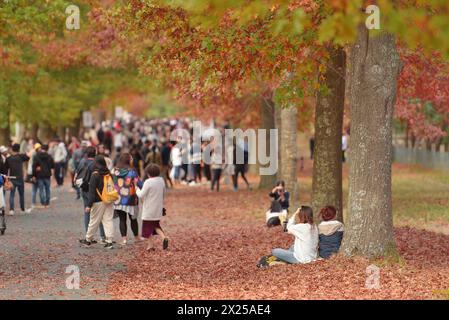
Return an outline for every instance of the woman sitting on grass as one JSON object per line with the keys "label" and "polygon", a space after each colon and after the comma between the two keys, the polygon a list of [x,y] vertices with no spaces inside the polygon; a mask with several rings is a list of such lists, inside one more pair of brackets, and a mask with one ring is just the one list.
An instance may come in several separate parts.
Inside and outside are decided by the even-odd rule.
{"label": "woman sitting on grass", "polygon": [[313,211],[311,207],[305,206],[301,206],[288,221],[287,228],[288,233],[294,235],[295,239],[294,243],[288,250],[276,248],[272,250],[272,255],[279,259],[288,263],[295,264],[300,263],[304,264],[313,261],[317,258],[318,238],[318,230],[313,221]]}
{"label": "woman sitting on grass", "polygon": [[142,212],[142,238],[148,239],[148,245],[146,249],[148,251],[155,251],[152,236],[154,235],[158,235],[162,237],[163,241],[163,248],[164,250],[168,248],[168,240],[160,225],[160,221],[163,216],[163,207],[165,191],[165,186],[164,179],[160,175],[160,169],[158,165],[150,164],[145,169],[145,174],[148,178],[144,183],[142,189],[137,188],[136,193],[139,198],[143,201]]}
{"label": "woman sitting on grass", "polygon": [[336,216],[337,212],[334,206],[327,206],[322,208],[318,216],[323,220],[318,226],[319,234],[319,256],[325,259],[330,258],[331,254],[336,254],[339,250],[343,236],[344,226],[340,221],[336,220]]}

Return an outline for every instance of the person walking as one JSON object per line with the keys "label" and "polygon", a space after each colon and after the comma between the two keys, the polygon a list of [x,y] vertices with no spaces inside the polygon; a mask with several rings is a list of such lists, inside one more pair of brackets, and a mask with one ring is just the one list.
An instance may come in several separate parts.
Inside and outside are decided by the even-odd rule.
{"label": "person walking", "polygon": [[31,208],[28,209],[28,213],[32,213],[31,212],[36,206],[37,201],[36,200],[38,191],[38,187],[37,183],[35,179],[33,179],[33,165],[35,161],[36,156],[41,149],[41,145],[40,143],[36,143],[33,150],[29,153],[30,160],[28,161],[27,170],[26,182],[31,183],[32,187],[32,204]]}
{"label": "person walking", "polygon": [[123,153],[120,157],[117,167],[113,169],[112,173],[113,175],[115,185],[120,197],[118,201],[114,205],[114,214],[118,216],[120,221],[120,231],[122,238],[122,245],[127,245],[127,216],[129,217],[132,231],[136,240],[139,240],[138,235],[139,231],[138,224],[138,198],[136,194],[136,187],[141,183],[137,172],[133,166],[133,159],[130,153]]}
{"label": "person walking", "polygon": [[171,161],[173,165],[174,171],[174,176],[175,184],[179,184],[180,183],[182,164],[182,155],[180,147],[179,142],[171,149]]}
{"label": "person walking", "polygon": [[173,188],[173,183],[170,177],[170,173],[171,165],[170,161],[171,149],[169,144],[165,138],[164,137],[161,141],[162,145],[160,152],[161,160],[161,175],[163,178],[166,185],[166,187],[168,187],[167,180],[170,185],[170,188]]}
{"label": "person walking", "polygon": [[[95,165],[96,149],[92,146],[86,147],[85,156],[86,157],[81,160],[79,165],[75,174],[75,182],[81,191],[81,196],[83,200],[84,214],[84,222],[85,232],[87,233],[88,228],[90,221],[90,214],[85,210],[88,206],[89,199],[89,182]],[[99,226],[100,237],[101,239],[99,243],[106,244],[105,237],[106,239],[104,228],[101,222]],[[93,238],[90,242],[97,243]]]}
{"label": "person walking", "polygon": [[94,165],[94,170],[91,175],[89,182],[88,197],[87,205],[84,212],[90,215],[89,223],[85,238],[80,240],[81,244],[88,247],[93,243],[94,236],[101,223],[103,224],[105,233],[105,243],[104,247],[108,249],[113,249],[113,243],[114,227],[113,220],[114,210],[112,202],[108,202],[101,197],[105,188],[108,189],[109,185],[105,185],[105,181],[107,181],[106,176],[111,176],[111,174],[107,167],[105,159],[103,155],[96,155]]}
{"label": "person walking", "polygon": [[222,150],[220,146],[216,145],[212,148],[211,155],[211,176],[212,174],[211,181],[211,191],[214,191],[216,185],[216,191],[219,192],[220,185],[220,181],[222,170],[223,165],[222,164]]}
{"label": "person walking", "polygon": [[167,237],[160,224],[160,221],[164,215],[165,210],[164,207],[165,185],[163,178],[160,175],[160,167],[154,164],[150,164],[145,169],[145,175],[148,177],[143,185],[141,189],[137,187],[136,194],[143,201],[142,212],[142,238],[148,239],[146,251],[151,251],[155,250],[152,235],[159,235],[163,240],[163,248],[165,251],[168,247],[169,238]]}
{"label": "person walking", "polygon": [[65,145],[62,141],[58,139],[57,144],[55,148],[54,158],[55,166],[55,178],[58,188],[62,186],[64,182],[64,171],[68,153]]}
{"label": "person walking", "polygon": [[249,183],[245,175],[246,169],[248,165],[249,156],[247,151],[237,145],[236,141],[234,141],[233,150],[233,160],[234,168],[233,183],[233,187],[234,191],[238,191],[238,179],[239,173],[246,184],[248,190],[252,189],[251,188]]}
{"label": "person walking", "polygon": [[55,168],[55,164],[53,159],[48,153],[49,145],[43,145],[38,152],[37,152],[33,161],[33,170],[32,168],[33,176],[33,182],[37,187],[39,191],[40,201],[41,205],[46,208],[50,205],[50,197],[51,193],[50,188],[51,182],[51,170]]}
{"label": "person walking", "polygon": [[0,174],[6,175],[7,174],[6,163],[6,159],[8,156],[8,149],[7,147],[2,145],[1,147],[0,145]]}
{"label": "person walking", "polygon": [[14,177],[11,180],[13,186],[10,192],[10,196],[9,200],[10,208],[9,215],[14,215],[14,204],[16,189],[19,193],[20,207],[22,212],[25,212],[25,204],[24,181],[24,163],[30,159],[26,154],[19,153],[20,149],[20,145],[16,143],[12,147],[12,154],[6,159],[5,164],[5,168],[8,173],[8,175]]}

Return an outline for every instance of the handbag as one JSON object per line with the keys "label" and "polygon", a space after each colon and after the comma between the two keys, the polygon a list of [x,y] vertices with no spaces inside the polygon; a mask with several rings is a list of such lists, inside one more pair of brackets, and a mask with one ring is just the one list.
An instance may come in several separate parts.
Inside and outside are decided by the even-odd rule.
{"label": "handbag", "polygon": [[5,191],[9,191],[13,189],[13,185],[10,179],[6,176],[4,176],[5,180],[4,183],[3,188]]}

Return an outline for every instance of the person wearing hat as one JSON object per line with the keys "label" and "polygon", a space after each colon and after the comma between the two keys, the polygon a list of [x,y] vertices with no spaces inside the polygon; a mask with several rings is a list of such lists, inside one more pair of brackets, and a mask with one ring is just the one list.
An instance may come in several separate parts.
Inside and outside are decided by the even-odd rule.
{"label": "person wearing hat", "polygon": [[319,236],[319,256],[325,259],[330,258],[331,255],[336,254],[339,250],[343,236],[344,226],[342,222],[336,220],[337,210],[332,206],[327,206],[322,208],[318,216],[323,220],[318,226]]}
{"label": "person wearing hat", "polygon": [[5,165],[8,175],[14,177],[11,181],[13,186],[10,192],[10,208],[9,215],[14,215],[14,205],[15,193],[17,189],[19,193],[20,205],[22,211],[25,212],[24,172],[23,167],[25,162],[29,160],[29,158],[26,154],[20,153],[20,145],[16,143],[12,147],[12,154],[6,158]]}

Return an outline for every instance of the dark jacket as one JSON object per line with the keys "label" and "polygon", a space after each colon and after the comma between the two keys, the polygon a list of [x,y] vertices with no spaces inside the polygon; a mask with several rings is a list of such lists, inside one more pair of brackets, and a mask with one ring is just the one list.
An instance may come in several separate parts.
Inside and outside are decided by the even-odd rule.
{"label": "dark jacket", "polygon": [[335,221],[322,222],[318,225],[319,233],[319,256],[325,259],[329,258],[333,254],[338,252],[342,241],[344,228],[342,223],[338,221],[334,220]]}
{"label": "dark jacket", "polygon": [[100,193],[103,189],[103,182],[104,176],[110,174],[109,170],[105,167],[99,168],[95,167],[93,172],[90,178],[89,183],[88,200],[87,207],[92,208],[93,204],[102,201],[98,193]]}
{"label": "dark jacket", "polygon": [[277,192],[274,193],[272,192],[269,193],[269,196],[274,198],[275,201],[278,201],[282,209],[287,210],[289,207],[289,193],[290,192],[286,191],[284,193],[284,200],[280,200],[280,194]]}
{"label": "dark jacket", "polygon": [[0,155],[0,174],[4,174],[5,175],[7,174],[6,165],[6,160],[7,159],[3,160],[3,156]]}
{"label": "dark jacket", "polygon": [[23,180],[23,163],[29,160],[29,158],[27,155],[23,154],[14,154],[7,158],[5,164],[5,168],[7,173],[11,176],[15,177],[15,180]]}
{"label": "dark jacket", "polygon": [[167,166],[170,164],[170,160],[171,148],[167,145],[163,145],[161,149],[161,157],[162,165]]}
{"label": "dark jacket", "polygon": [[47,152],[39,151],[35,156],[33,162],[32,173],[33,177],[35,177],[38,179],[49,179],[51,176],[51,169],[54,169],[54,161],[52,157]]}

